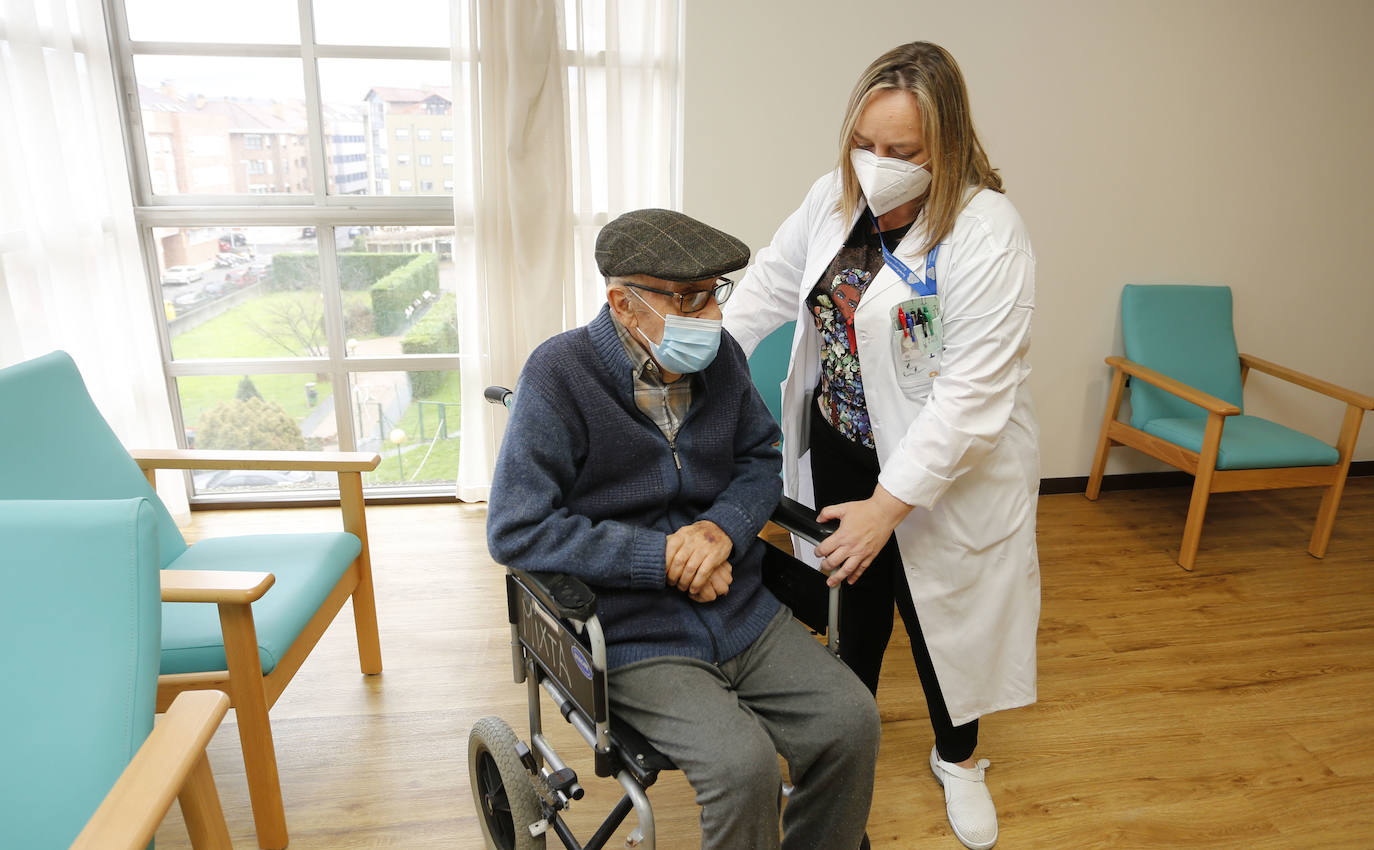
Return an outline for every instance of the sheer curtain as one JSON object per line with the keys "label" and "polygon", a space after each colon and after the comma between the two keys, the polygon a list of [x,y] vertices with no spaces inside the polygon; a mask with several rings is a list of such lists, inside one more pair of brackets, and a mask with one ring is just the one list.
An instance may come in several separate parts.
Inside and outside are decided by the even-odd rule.
{"label": "sheer curtain", "polygon": [[[131,447],[171,447],[175,441],[146,280],[140,259],[104,21],[99,0],[0,0],[0,149],[0,365],[8,365],[61,348],[76,360],[95,402],[123,443]],[[188,516],[184,485],[175,472],[160,472],[159,493],[175,517]]]}
{"label": "sheer curtain", "polygon": [[490,384],[513,385],[529,352],[547,337],[589,321],[604,301],[603,284],[596,271],[592,248],[597,230],[610,217],[631,209],[650,206],[676,207],[679,196],[680,83],[679,64],[680,9],[677,0],[525,0],[467,0],[455,8],[453,18],[454,92],[470,96],[469,125],[457,127],[458,162],[472,162],[471,209],[464,192],[454,201],[460,230],[472,215],[474,270],[459,283],[464,417],[457,494],[465,501],[485,500],[505,414],[484,403],[481,391]]}

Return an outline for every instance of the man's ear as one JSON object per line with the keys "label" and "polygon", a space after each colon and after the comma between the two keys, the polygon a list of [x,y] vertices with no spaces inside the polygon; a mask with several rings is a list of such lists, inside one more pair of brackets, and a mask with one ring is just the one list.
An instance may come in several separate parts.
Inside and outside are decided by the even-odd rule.
{"label": "man's ear", "polygon": [[607,292],[607,301],[612,312],[621,325],[628,329],[632,329],[637,326],[637,321],[630,303],[631,298],[627,289],[623,285],[613,284],[608,285]]}

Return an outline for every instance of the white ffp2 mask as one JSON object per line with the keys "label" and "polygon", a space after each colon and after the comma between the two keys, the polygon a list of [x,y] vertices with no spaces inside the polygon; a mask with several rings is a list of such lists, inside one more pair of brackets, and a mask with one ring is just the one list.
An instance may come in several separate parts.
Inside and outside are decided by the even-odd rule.
{"label": "white ffp2 mask", "polygon": [[869,206],[875,216],[880,216],[905,203],[921,196],[929,187],[932,177],[928,168],[899,159],[878,156],[871,151],[855,148],[850,153],[851,163]]}

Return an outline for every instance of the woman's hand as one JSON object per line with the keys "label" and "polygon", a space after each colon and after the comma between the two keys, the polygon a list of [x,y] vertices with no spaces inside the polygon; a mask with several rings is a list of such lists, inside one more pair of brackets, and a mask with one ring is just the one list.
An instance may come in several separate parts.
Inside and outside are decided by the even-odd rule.
{"label": "woman's hand", "polygon": [[814,553],[822,558],[821,569],[829,574],[827,585],[833,587],[846,580],[852,585],[860,577],[889,539],[897,525],[905,518],[912,508],[878,485],[870,499],[827,506],[818,514],[817,521],[841,520],[839,529],[819,544]]}

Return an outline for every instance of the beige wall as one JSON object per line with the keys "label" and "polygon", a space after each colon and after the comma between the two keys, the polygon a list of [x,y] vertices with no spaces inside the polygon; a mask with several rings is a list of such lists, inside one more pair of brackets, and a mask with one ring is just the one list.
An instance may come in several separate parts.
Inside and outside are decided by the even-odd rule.
{"label": "beige wall", "polygon": [[[813,179],[836,162],[838,126],[847,92],[862,68],[882,51],[906,40],[929,39],[950,48],[966,73],[979,132],[1031,232],[1038,255],[1038,297],[1031,380],[1042,423],[1042,474],[1048,478],[1087,474],[1108,386],[1104,355],[1121,352],[1119,293],[1124,283],[1228,283],[1234,291],[1240,349],[1374,395],[1374,49],[1374,3],[1234,0],[1122,0],[1118,2],[922,2],[882,0],[845,4],[820,0],[686,0],[684,210],[740,236],[757,251],[798,203]],[[1344,406],[1255,375],[1246,396],[1247,409],[1334,442]],[[1129,450],[1120,449],[1109,473],[1164,468]],[[1374,421],[1367,421],[1355,457],[1374,460]]]}

